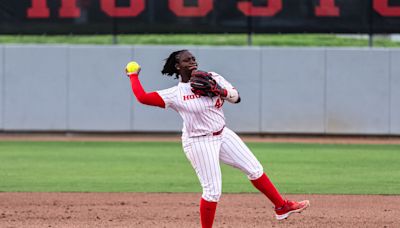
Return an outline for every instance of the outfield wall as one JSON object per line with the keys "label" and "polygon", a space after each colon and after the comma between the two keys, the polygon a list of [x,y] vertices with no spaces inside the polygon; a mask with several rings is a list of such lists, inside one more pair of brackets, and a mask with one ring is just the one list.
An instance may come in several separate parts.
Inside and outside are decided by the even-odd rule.
{"label": "outfield wall", "polygon": [[180,116],[172,110],[165,110],[138,104],[132,95],[129,80],[124,74],[124,66],[131,59],[138,61],[142,66],[141,78],[144,88],[148,91],[171,87],[178,81],[160,74],[164,59],[174,50],[187,48],[197,56],[200,69],[218,72],[238,88],[243,101],[235,106],[227,102],[224,106],[228,126],[239,132],[246,133],[366,134],[387,135],[400,135],[400,49],[338,48],[281,48],[235,47],[157,46],[132,46],[30,45],[0,45],[0,131],[119,131],[125,132],[146,131],[169,132],[181,131],[182,123]]}

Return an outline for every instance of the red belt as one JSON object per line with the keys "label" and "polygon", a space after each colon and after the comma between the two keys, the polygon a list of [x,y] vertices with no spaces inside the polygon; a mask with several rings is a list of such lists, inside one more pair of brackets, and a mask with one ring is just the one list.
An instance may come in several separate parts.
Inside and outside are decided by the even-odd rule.
{"label": "red belt", "polygon": [[216,132],[213,132],[212,135],[215,136],[220,135],[223,131],[224,127],[222,127],[222,129]]}

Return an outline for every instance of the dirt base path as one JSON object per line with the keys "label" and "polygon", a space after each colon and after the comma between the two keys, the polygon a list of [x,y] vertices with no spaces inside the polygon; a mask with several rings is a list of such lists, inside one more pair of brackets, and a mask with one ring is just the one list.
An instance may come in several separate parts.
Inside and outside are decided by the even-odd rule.
{"label": "dirt base path", "polygon": [[[141,228],[158,227],[184,228],[199,227],[198,203],[200,194],[188,193],[171,194],[165,193],[160,194],[152,193],[0,193],[0,227],[94,227],[136,227]],[[218,206],[215,224],[215,228],[222,227],[331,227],[400,227],[400,196],[362,195],[287,195],[287,197],[296,200],[307,199],[311,200],[311,207],[302,213],[292,215],[288,220],[278,221],[273,217],[272,205],[260,194],[224,194]]]}

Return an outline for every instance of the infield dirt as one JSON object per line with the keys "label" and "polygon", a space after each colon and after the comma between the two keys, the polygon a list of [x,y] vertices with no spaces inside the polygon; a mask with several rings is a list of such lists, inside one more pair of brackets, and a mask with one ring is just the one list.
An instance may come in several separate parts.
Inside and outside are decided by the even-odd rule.
{"label": "infield dirt", "polygon": [[[201,194],[189,193],[87,193],[0,193],[0,227],[85,227],[162,227],[181,228],[200,227],[199,223],[198,202]],[[313,227],[400,227],[400,196],[364,195],[285,195],[289,198],[297,200],[306,199],[311,200],[311,207],[300,214],[294,214],[286,220],[280,221],[275,220],[272,205],[260,194],[224,194],[219,204],[216,216],[215,227]]]}

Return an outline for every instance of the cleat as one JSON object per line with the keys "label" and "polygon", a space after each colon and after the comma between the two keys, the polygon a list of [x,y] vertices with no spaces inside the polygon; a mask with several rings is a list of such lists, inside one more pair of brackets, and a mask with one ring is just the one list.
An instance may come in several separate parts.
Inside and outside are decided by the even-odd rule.
{"label": "cleat", "polygon": [[310,202],[308,200],[300,201],[300,202],[285,200],[285,204],[282,207],[275,209],[276,216],[275,214],[277,220],[281,220],[286,219],[293,213],[300,213],[308,207],[310,206]]}

